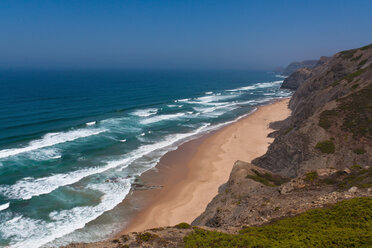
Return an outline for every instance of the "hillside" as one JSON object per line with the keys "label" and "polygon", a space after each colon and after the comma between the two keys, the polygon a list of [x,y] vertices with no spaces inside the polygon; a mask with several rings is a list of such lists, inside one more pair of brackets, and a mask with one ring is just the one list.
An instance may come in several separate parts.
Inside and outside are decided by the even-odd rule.
{"label": "hillside", "polygon": [[351,247],[368,247],[371,238],[370,231],[372,223],[371,210],[372,183],[372,44],[361,48],[340,52],[318,64],[309,71],[309,76],[301,83],[288,104],[293,114],[284,121],[270,124],[276,131],[270,134],[276,140],[270,145],[266,154],[248,163],[241,161],[235,163],[228,181],[219,188],[219,193],[209,204],[204,213],[191,223],[194,228],[184,223],[175,227],[159,228],[140,233],[130,233],[117,239],[91,244],[73,244],[68,247]]}

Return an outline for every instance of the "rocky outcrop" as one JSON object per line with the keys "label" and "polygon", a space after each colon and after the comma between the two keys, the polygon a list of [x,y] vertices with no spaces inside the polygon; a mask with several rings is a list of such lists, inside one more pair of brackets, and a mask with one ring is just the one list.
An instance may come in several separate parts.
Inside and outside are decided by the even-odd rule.
{"label": "rocky outcrop", "polygon": [[[234,166],[228,182],[224,185],[219,193],[208,206],[205,212],[194,221],[191,225],[203,226],[207,226],[211,228],[218,228],[230,232],[234,232],[240,230],[242,226],[255,226],[264,224],[279,218],[297,215],[310,209],[323,207],[328,204],[332,204],[342,200],[352,198],[358,196],[372,196],[372,192],[371,188],[362,187],[368,180],[365,179],[366,175],[372,172],[371,168],[353,168],[349,169],[349,173],[333,169],[319,169],[305,174],[289,181],[284,179],[277,184],[268,184],[264,179],[268,180],[275,175],[268,171],[258,168],[251,164],[238,161]],[[250,177],[252,170],[259,170],[262,177]],[[351,182],[357,178],[365,180],[356,186]]]}
{"label": "rocky outcrop", "polygon": [[282,89],[286,89],[295,90],[307,79],[311,76],[311,69],[305,68],[301,68],[292,73],[291,75],[284,79],[283,83],[281,86]]}
{"label": "rocky outcrop", "polygon": [[283,70],[282,75],[287,76],[288,76],[293,73],[297,70],[301,68],[312,68],[316,66],[319,62],[319,60],[306,60],[304,61],[298,62],[294,62],[290,64]]}

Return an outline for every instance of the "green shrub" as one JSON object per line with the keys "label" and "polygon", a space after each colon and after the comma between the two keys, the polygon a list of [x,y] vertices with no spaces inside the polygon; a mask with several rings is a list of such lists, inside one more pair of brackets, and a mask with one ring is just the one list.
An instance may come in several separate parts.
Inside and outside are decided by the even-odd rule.
{"label": "green shrub", "polygon": [[340,98],[339,110],[344,116],[343,123],[341,127],[343,131],[350,132],[352,133],[354,138],[364,137],[372,140],[372,85],[368,86],[344,98]]}
{"label": "green shrub", "polygon": [[183,222],[184,223],[180,223],[175,226],[176,228],[181,229],[187,229],[191,228],[191,225],[187,223]]}
{"label": "green shrub", "polygon": [[129,239],[129,235],[123,235],[122,234],[121,239],[124,243],[128,241]]}
{"label": "green shrub", "polygon": [[324,140],[326,141],[318,142],[315,147],[315,148],[319,150],[323,153],[325,153],[330,154],[335,152],[335,146],[333,142],[334,141],[328,140]]}
{"label": "green shrub", "polygon": [[295,217],[282,219],[270,224],[258,227],[246,227],[241,230],[239,234],[231,234],[214,231],[209,231],[198,228],[184,238],[184,244],[186,248],[207,248],[211,247],[215,248],[250,247],[279,247],[277,248],[301,247],[370,247],[371,237],[370,231],[372,227],[372,197],[366,197],[342,201],[329,208],[311,210]]}
{"label": "green shrub", "polygon": [[338,188],[343,190],[348,189],[354,186],[355,186],[359,188],[367,188],[372,187],[372,168],[367,169],[363,169],[360,165],[353,165],[351,169],[352,169],[352,172],[343,178],[342,179],[338,185]]}
{"label": "green shrub", "polygon": [[360,50],[366,50],[370,48],[372,48],[372,44],[368,44],[370,45],[367,45],[363,47],[360,48]]}
{"label": "green shrub", "polygon": [[352,50],[348,50],[340,52],[342,58],[347,59],[348,59],[352,58],[357,50],[358,49],[350,49]]}
{"label": "green shrub", "polygon": [[323,128],[326,129],[330,128],[331,126],[332,125],[330,120],[329,120],[332,116],[336,116],[337,115],[337,111],[333,109],[334,110],[326,110],[321,113],[319,119],[318,125]]}
{"label": "green shrub", "polygon": [[141,233],[137,234],[137,241],[144,242],[150,241],[151,240],[159,236],[152,234],[148,232],[143,232],[145,233]]}
{"label": "green shrub", "polygon": [[366,152],[363,148],[357,148],[352,151],[357,154],[359,154],[357,155],[364,154]]}
{"label": "green shrub", "polygon": [[260,183],[264,184],[264,185],[272,187],[279,186],[283,183],[288,181],[289,180],[278,175],[273,175],[270,173],[260,173],[259,171],[252,169],[250,170],[256,175],[247,175],[246,178],[249,178]]}
{"label": "green shrub", "polygon": [[289,132],[293,130],[293,127],[289,127],[289,129],[288,127],[284,133],[284,135],[288,134]]}
{"label": "green shrub", "polygon": [[306,173],[305,178],[306,181],[308,181],[312,182],[318,178],[318,176],[317,172],[313,171]]}
{"label": "green shrub", "polygon": [[355,164],[350,168],[355,169],[359,170],[363,168],[359,165],[357,164],[356,164]]}
{"label": "green shrub", "polygon": [[368,60],[369,59],[365,59],[361,61],[358,65],[359,66],[363,66]]}
{"label": "green shrub", "polygon": [[349,83],[353,81],[355,77],[356,77],[367,71],[370,68],[363,68],[365,69],[360,69],[354,72],[349,74],[342,79],[346,79],[348,82]]}
{"label": "green shrub", "polygon": [[360,55],[351,59],[351,61],[358,61],[362,56],[362,54],[360,54]]}

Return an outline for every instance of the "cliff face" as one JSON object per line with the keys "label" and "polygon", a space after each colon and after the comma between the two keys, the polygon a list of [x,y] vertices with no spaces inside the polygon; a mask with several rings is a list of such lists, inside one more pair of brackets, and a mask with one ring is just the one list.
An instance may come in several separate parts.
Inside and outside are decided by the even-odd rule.
{"label": "cliff face", "polygon": [[291,67],[293,68],[300,67],[297,69],[288,76],[284,81],[281,87],[281,88],[286,89],[297,90],[301,84],[311,77],[312,73],[314,69],[330,60],[330,57],[322,56],[319,60],[315,61],[316,60],[310,60],[302,62],[297,62],[293,63],[289,66],[286,68],[290,68],[286,71],[288,72],[292,71]]}
{"label": "cliff face", "polygon": [[292,73],[291,75],[284,79],[284,81],[281,87],[281,88],[286,89],[295,90],[307,79],[311,76],[312,70],[307,68],[301,68]]}
{"label": "cliff face", "polygon": [[301,68],[311,68],[315,67],[318,63],[320,61],[316,60],[306,60],[304,61],[298,62],[294,62],[290,64],[283,70],[282,74],[286,76],[288,76],[297,70]]}
{"label": "cliff face", "polygon": [[[310,170],[329,167],[342,168],[356,164],[361,165],[372,165],[372,159],[372,124],[372,92],[372,45],[358,49],[354,49],[338,53],[323,64],[314,68],[309,78],[300,86],[291,99],[289,106],[293,112],[291,116],[280,124],[281,129],[273,134],[276,138],[264,156],[254,160],[253,164],[288,177],[294,177]],[[330,147],[331,151],[323,151],[321,145]]]}

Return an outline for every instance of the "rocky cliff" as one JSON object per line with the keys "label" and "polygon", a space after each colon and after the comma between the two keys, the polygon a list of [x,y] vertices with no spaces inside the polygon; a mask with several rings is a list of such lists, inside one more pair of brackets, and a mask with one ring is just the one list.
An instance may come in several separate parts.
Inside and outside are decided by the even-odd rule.
{"label": "rocky cliff", "polygon": [[219,193],[208,206],[205,212],[191,224],[223,229],[231,231],[238,229],[243,225],[259,225],[274,219],[299,213],[312,208],[318,207],[357,195],[371,195],[372,177],[371,164],[372,166],[372,45],[338,53],[331,58],[325,59],[310,71],[306,69],[308,78],[302,83],[293,96],[289,104],[293,114],[287,119],[281,122],[272,124],[273,128],[278,130],[271,134],[275,139],[265,155],[254,160],[250,164],[239,162],[235,164],[229,180],[225,185],[221,186]]}
{"label": "rocky cliff", "polygon": [[286,89],[295,90],[305,81],[311,76],[312,70],[308,68],[301,68],[292,73],[291,75],[284,79],[283,83],[281,86],[282,89]]}
{"label": "rocky cliff", "polygon": [[314,68],[309,78],[300,86],[291,99],[289,106],[292,111],[291,117],[281,123],[276,123],[282,128],[273,134],[276,138],[265,155],[253,161],[254,164],[287,177],[295,177],[313,169],[331,167],[341,169],[355,164],[368,166],[372,164],[372,113],[371,109],[372,103],[372,45],[363,48],[350,50],[338,53],[323,64]]}

